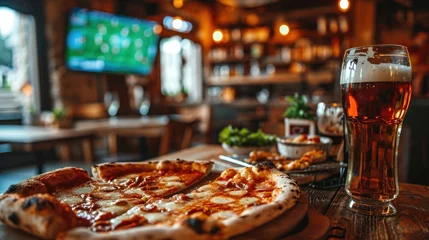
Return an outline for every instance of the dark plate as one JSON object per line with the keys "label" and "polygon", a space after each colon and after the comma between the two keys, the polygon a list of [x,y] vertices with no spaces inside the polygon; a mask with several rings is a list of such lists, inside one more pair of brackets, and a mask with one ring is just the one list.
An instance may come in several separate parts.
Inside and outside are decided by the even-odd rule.
{"label": "dark plate", "polygon": [[[300,174],[307,173],[320,172],[332,170],[341,168],[347,166],[347,164],[342,162],[338,162],[334,160],[328,160],[328,161],[321,163],[313,164],[308,167],[309,168],[290,171],[282,171],[289,174]],[[248,166],[252,166],[254,165],[246,162],[245,163],[245,159],[249,156],[232,155],[232,156],[221,155],[220,154],[219,159],[237,164],[238,165],[248,167]]]}

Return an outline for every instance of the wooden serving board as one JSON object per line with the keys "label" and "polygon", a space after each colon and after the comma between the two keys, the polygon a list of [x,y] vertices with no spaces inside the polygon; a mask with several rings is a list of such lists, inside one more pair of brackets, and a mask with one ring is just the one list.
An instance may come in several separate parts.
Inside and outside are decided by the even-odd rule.
{"label": "wooden serving board", "polygon": [[306,215],[308,207],[308,201],[305,193],[302,193],[300,200],[296,205],[278,217],[271,221],[244,234],[238,236],[233,238],[235,240],[255,240],[263,238],[264,239],[278,239],[290,232],[303,220]]}

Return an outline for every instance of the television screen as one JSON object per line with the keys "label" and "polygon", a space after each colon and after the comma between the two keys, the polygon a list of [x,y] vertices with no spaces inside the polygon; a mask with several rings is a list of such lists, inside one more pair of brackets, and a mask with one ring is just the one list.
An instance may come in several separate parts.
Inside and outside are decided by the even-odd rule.
{"label": "television screen", "polygon": [[72,10],[69,22],[69,28],[66,41],[66,64],[69,69],[79,71],[122,73],[132,73],[146,75],[151,72],[153,63],[157,53],[158,35],[156,31],[159,27],[156,22],[111,14],[103,12],[77,8]]}

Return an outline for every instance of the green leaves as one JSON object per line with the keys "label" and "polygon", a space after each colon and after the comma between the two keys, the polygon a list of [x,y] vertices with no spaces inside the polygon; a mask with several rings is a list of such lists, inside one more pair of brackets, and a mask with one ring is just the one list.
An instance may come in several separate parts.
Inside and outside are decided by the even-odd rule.
{"label": "green leaves", "polygon": [[294,97],[288,96],[286,97],[287,101],[289,101],[291,105],[291,106],[287,108],[283,115],[285,118],[306,119],[310,120],[314,120],[315,116],[310,106],[308,105],[306,100],[303,95],[301,95],[297,93],[295,93]]}
{"label": "green leaves", "polygon": [[276,140],[275,136],[265,134],[260,129],[256,132],[252,132],[245,128],[240,129],[238,128],[234,128],[230,125],[222,130],[219,135],[219,142],[224,143],[230,146],[269,146],[275,144]]}
{"label": "green leaves", "polygon": [[62,120],[66,118],[68,114],[66,110],[63,108],[55,108],[52,112],[55,120],[60,121],[58,120]]}

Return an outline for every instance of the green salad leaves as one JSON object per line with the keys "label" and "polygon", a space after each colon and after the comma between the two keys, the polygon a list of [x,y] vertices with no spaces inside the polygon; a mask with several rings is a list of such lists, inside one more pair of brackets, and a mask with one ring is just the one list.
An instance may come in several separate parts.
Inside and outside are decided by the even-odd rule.
{"label": "green salad leaves", "polygon": [[268,146],[272,145],[276,143],[276,136],[266,134],[259,130],[256,132],[252,132],[246,128],[238,129],[240,128],[234,128],[230,125],[222,130],[219,135],[219,142],[224,143],[230,146],[244,147],[251,146]]}

